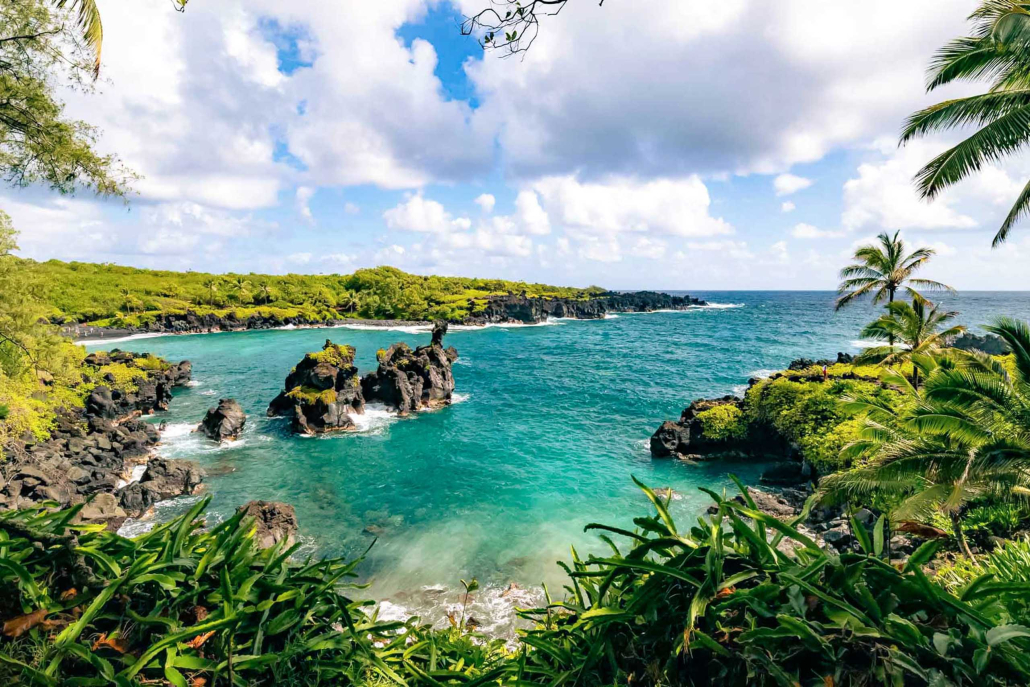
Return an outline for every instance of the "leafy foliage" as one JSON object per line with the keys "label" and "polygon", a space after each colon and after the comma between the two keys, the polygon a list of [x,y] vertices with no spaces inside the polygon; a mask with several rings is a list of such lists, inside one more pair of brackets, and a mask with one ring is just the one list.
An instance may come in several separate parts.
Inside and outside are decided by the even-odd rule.
{"label": "leafy foliage", "polygon": [[884,232],[877,237],[878,244],[866,245],[857,249],[853,255],[854,263],[843,268],[839,275],[842,281],[838,289],[840,296],[836,302],[836,309],[840,309],[865,296],[870,295],[873,303],[892,302],[899,291],[905,291],[916,301],[926,300],[916,288],[934,291],[951,291],[951,287],[936,281],[912,277],[913,273],[920,269],[936,253],[932,248],[923,247],[906,254],[906,245],[897,232],[892,236]]}
{"label": "leafy foliage", "polygon": [[[970,17],[972,29],[969,35],[952,41],[937,52],[929,69],[928,91],[962,80],[987,81],[987,93],[947,100],[912,114],[906,122],[901,138],[902,144],[916,137],[964,127],[977,127],[977,131],[933,159],[916,174],[916,182],[922,196],[931,199],[950,186],[989,165],[1024,149],[1030,137],[1030,14],[1025,3],[1014,0],[983,0]],[[1030,210],[1030,182],[1020,192],[993,240],[995,247],[1005,241],[1010,231]]]}
{"label": "leafy foliage", "polygon": [[41,263],[25,260],[22,268],[47,286],[46,301],[51,307],[49,317],[55,321],[88,322],[102,326],[141,326],[164,314],[207,313],[244,320],[253,315],[301,318],[308,321],[348,318],[425,320],[439,318],[458,320],[472,313],[487,295],[525,292],[529,295],[587,298],[601,288],[578,289],[500,280],[410,275],[391,267],[359,270],[349,275],[216,275],[204,273],[145,270],[122,266],[56,261]]}
{"label": "leafy foliage", "polygon": [[98,132],[85,122],[66,119],[56,92],[61,84],[88,92],[99,65],[101,27],[93,0],[22,0],[0,4],[0,85],[0,174],[9,183],[20,186],[43,182],[63,194],[80,187],[90,188],[100,195],[124,195],[134,175],[123,168],[115,157],[100,155],[93,148]]}
{"label": "leafy foliage", "polygon": [[[942,327],[959,314],[954,311],[941,311],[938,306],[919,299],[913,299],[912,305],[899,301],[886,304],[887,313],[865,327],[861,333],[862,337],[890,343],[886,346],[877,346],[865,349],[855,361],[859,364],[876,363],[889,366],[912,360],[914,355],[927,355],[946,347],[948,339],[965,331],[963,326]],[[913,366],[913,384],[918,385],[918,366]]]}
{"label": "leafy foliage", "polygon": [[[663,500],[641,485],[654,507],[652,515],[636,519],[636,531],[591,524],[612,547],[612,555],[581,560],[574,551],[564,598],[519,613],[534,624],[513,647],[476,637],[460,625],[438,631],[420,625],[417,620],[380,622],[371,602],[354,599],[356,561],[295,562],[279,544],[265,551],[255,548],[252,523],[240,514],[207,530],[200,519],[208,501],[201,501],[188,513],[130,541],[96,525],[71,525],[77,509],[62,512],[26,511],[0,513],[4,632],[0,645],[0,678],[50,684],[214,683],[279,684],[535,685],[836,684],[876,683],[1022,685],[1030,678],[1030,629],[1011,622],[1008,603],[1026,590],[1026,579],[995,584],[989,576],[972,579],[957,596],[931,581],[919,568],[933,555],[933,543],[922,547],[902,570],[878,560],[880,541],[862,553],[837,555],[820,549],[794,526],[756,511],[745,489],[745,504],[715,496],[717,511],[685,532],[678,529]],[[625,553],[606,534],[629,541]],[[475,579],[463,583],[469,595],[477,589]]]}
{"label": "leafy foliage", "polygon": [[698,413],[697,417],[700,422],[704,435],[708,438],[719,440],[735,440],[744,438],[748,429],[743,419],[743,412],[735,405],[726,404],[716,406]]}

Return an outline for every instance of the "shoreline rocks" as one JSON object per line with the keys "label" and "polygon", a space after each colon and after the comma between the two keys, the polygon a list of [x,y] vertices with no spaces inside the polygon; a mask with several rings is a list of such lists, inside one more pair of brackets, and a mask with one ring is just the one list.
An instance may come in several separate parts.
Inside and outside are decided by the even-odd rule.
{"label": "shoreline rocks", "polygon": [[[126,516],[142,514],[149,506],[142,507],[143,501],[158,493],[166,498],[195,491],[202,474],[190,461],[179,461],[188,478],[177,480],[175,472],[152,455],[160,437],[157,427],[140,419],[140,415],[167,409],[173,387],[184,385],[190,380],[191,366],[187,360],[174,366],[158,358],[115,350],[108,353],[93,353],[86,357],[86,363],[100,367],[114,363],[142,373],[134,376],[135,385],[121,388],[112,374],[91,392],[83,408],[67,409],[59,412],[48,439],[41,441],[28,437],[8,443],[4,448],[7,459],[0,467],[0,508],[30,508],[44,501],[54,501],[64,508],[87,502],[80,514],[81,519],[118,525]],[[126,497],[126,490],[135,493],[141,489],[129,483],[133,466],[149,463],[142,479],[152,484],[145,490],[152,496]]]}
{"label": "shoreline rocks", "polygon": [[246,416],[240,404],[233,398],[220,399],[217,406],[209,409],[196,431],[201,431],[209,438],[220,443],[224,441],[231,441],[239,438],[245,428]]}
{"label": "shoreline rocks", "polygon": [[[546,321],[549,317],[581,319],[603,319],[607,313],[632,312],[652,312],[658,310],[678,310],[707,305],[703,300],[688,296],[673,296],[667,293],[648,291],[622,293],[609,291],[587,299],[548,297],[529,297],[524,293],[488,297],[485,302],[470,302],[471,315],[461,320],[453,320],[451,324],[480,325],[495,323],[519,323],[534,324]],[[65,324],[61,332],[73,340],[98,340],[148,334],[184,334],[276,329],[287,327],[336,327],[349,324],[388,327],[430,325],[429,321],[348,319],[314,320],[301,317],[281,317],[275,314],[253,314],[244,318],[231,311],[225,315],[201,314],[188,310],[183,313],[161,313],[148,323],[133,327],[102,327],[86,324]]]}
{"label": "shoreline rocks", "polygon": [[350,346],[333,344],[328,338],[321,352],[308,353],[286,378],[284,390],[270,403],[267,412],[269,417],[282,416],[291,418],[291,428],[295,433],[313,435],[327,432],[354,429],[356,426],[349,413],[363,414],[365,404],[357,368],[354,364],[355,349]]}

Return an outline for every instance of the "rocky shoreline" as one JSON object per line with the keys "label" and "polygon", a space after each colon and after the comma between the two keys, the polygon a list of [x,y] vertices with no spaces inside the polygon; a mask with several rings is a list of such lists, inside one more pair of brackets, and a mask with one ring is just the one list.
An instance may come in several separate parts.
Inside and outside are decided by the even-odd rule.
{"label": "rocky shoreline", "polygon": [[[470,326],[504,323],[539,324],[551,318],[600,319],[611,313],[638,312],[651,312],[663,310],[683,310],[708,305],[705,301],[688,296],[674,296],[664,293],[645,291],[622,293],[610,291],[588,299],[532,297],[524,293],[490,297],[483,302],[470,302],[471,316],[449,323]],[[188,311],[184,313],[166,313],[139,327],[100,327],[88,324],[65,324],[61,332],[75,340],[96,342],[145,334],[191,334],[291,328],[325,328],[356,326],[389,328],[404,327],[429,327],[433,322],[417,320],[377,320],[346,318],[325,320],[311,320],[300,317],[283,317],[273,314],[259,314],[240,319],[233,311],[224,316]]]}
{"label": "rocky shoreline", "polygon": [[173,365],[155,357],[115,350],[108,353],[94,353],[86,358],[86,363],[103,370],[106,365],[134,372],[138,381],[128,387],[119,384],[113,372],[107,372],[86,399],[83,408],[63,410],[58,416],[47,440],[39,441],[28,435],[3,446],[7,461],[0,466],[0,508],[28,508],[52,501],[65,508],[84,504],[78,516],[87,522],[102,522],[115,529],[127,518],[142,516],[158,501],[197,492],[204,473],[193,461],[159,458],[154,453],[160,438],[158,427],[139,418],[167,408],[172,396],[171,389],[190,382],[192,367],[188,360]]}

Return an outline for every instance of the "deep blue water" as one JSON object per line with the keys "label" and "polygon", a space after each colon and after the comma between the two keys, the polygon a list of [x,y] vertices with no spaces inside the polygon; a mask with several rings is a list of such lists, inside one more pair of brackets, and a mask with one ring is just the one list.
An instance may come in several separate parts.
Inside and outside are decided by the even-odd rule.
{"label": "deep blue water", "polygon": [[[370,594],[435,617],[453,600],[457,580],[477,576],[487,587],[475,612],[504,629],[513,599],[498,592],[512,581],[526,586],[560,579],[554,561],[568,557],[569,546],[596,551],[596,537],[582,533],[584,524],[597,521],[625,526],[648,510],[646,499],[631,482],[631,474],[653,487],[672,487],[677,494],[673,512],[686,522],[709,503],[697,486],[732,489],[727,470],[754,481],[759,466],[714,464],[694,466],[650,457],[646,440],[661,421],[676,417],[693,398],[731,393],[759,371],[781,369],[794,357],[833,357],[837,351],[857,352],[858,330],[874,316],[868,305],[833,313],[833,294],[825,292],[691,292],[714,303],[735,306],[622,316],[601,321],[561,321],[548,326],[500,327],[450,333],[445,341],[462,355],[455,367],[459,404],[402,421],[371,411],[360,433],[312,439],[288,436],[282,421],[263,416],[293,364],[327,339],[356,346],[362,373],[374,367],[376,350],[399,340],[414,345],[428,343],[428,333],[350,328],[264,331],[150,338],[88,348],[118,347],[192,361],[196,386],[179,391],[170,411],[160,416],[170,424],[161,450],[166,456],[195,458],[212,473],[206,484],[218,516],[251,499],[283,500],[296,506],[306,552],[357,556],[378,536],[361,571],[374,582]],[[1030,320],[1030,293],[980,293],[947,296],[945,305],[962,313],[957,321],[974,327],[1002,314]],[[218,397],[237,398],[250,416],[243,441],[218,449],[190,431]],[[183,507],[181,503],[161,510],[165,516]]]}

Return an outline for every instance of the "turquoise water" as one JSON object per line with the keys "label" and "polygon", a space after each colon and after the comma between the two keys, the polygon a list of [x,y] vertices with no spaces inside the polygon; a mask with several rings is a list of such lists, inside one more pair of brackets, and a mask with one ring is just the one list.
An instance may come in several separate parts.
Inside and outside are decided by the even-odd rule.
{"label": "turquoise water", "polygon": [[[436,619],[454,600],[458,578],[478,577],[487,587],[476,612],[504,631],[513,597],[499,594],[511,581],[526,586],[561,579],[554,561],[568,557],[570,543],[582,551],[598,550],[595,536],[582,533],[585,524],[597,521],[625,526],[648,509],[646,499],[631,482],[631,474],[651,486],[675,489],[674,513],[686,523],[709,503],[696,487],[731,488],[727,470],[754,481],[761,467],[742,464],[692,465],[650,458],[646,440],[661,421],[676,417],[693,398],[731,393],[760,371],[781,369],[794,357],[833,357],[837,351],[857,352],[858,331],[873,311],[859,307],[835,315],[830,293],[691,293],[726,306],[680,312],[622,315],[602,321],[562,321],[542,326],[453,331],[446,339],[462,355],[454,369],[460,402],[447,408],[402,420],[373,409],[364,420],[364,431],[323,438],[297,438],[288,434],[283,420],[265,418],[264,411],[304,352],[319,349],[326,338],[356,346],[363,374],[375,365],[375,351],[394,342],[428,343],[428,332],[339,329],[286,330],[158,337],[90,347],[149,351],[172,360],[191,359],[196,386],[178,391],[171,410],[159,417],[169,423],[161,450],[166,456],[194,458],[207,468],[214,513],[223,516],[250,499],[282,500],[296,506],[305,551],[315,554],[359,555],[378,537],[361,571],[373,584],[370,594],[393,602],[385,611],[415,610]],[[234,396],[249,414],[243,440],[219,449],[190,431],[218,398]],[[1030,319],[1030,293],[970,293],[947,297],[948,307],[962,311],[960,321],[974,326],[1002,313]],[[180,503],[161,510],[167,515],[184,506]]]}

